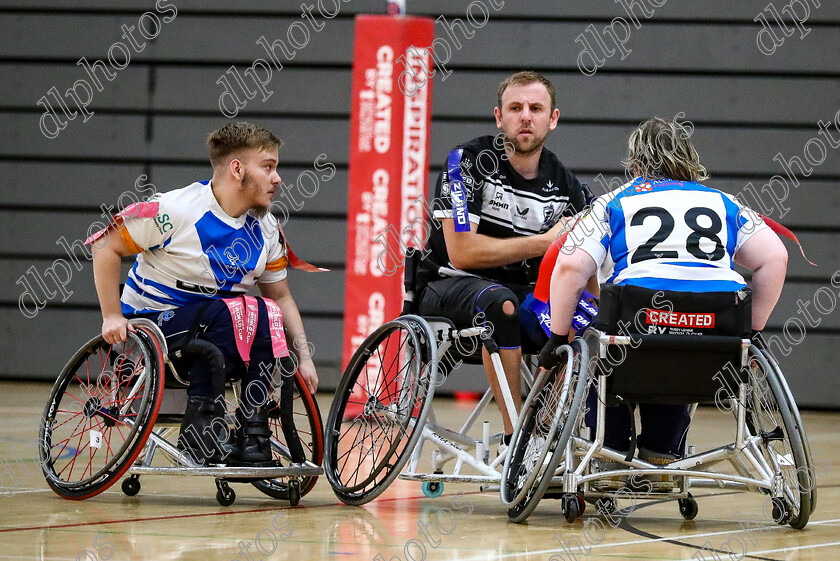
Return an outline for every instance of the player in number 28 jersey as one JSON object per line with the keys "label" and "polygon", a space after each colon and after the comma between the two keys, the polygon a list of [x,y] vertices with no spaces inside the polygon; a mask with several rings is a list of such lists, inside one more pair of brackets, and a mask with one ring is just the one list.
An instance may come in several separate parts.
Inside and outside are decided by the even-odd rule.
{"label": "player in number 28 jersey", "polygon": [[[734,269],[734,261],[752,270],[752,330],[762,330],[781,293],[787,267],[787,252],[778,237],[756,213],[741,205],[731,196],[698,183],[708,178],[686,129],[677,122],[653,117],[633,132],[628,143],[628,157],[623,163],[635,179],[619,189],[597,199],[571,229],[560,251],[551,277],[550,296],[552,337],[541,352],[541,364],[548,369],[558,362],[554,350],[568,341],[569,326],[587,279],[597,272],[602,283],[637,286],[687,298],[693,293],[738,293],[748,285]],[[639,458],[662,465],[682,456],[690,418],[688,406],[683,405],[641,403],[642,431],[638,440]],[[624,452],[632,446],[630,412],[624,407],[609,407],[606,414],[605,446]],[[592,412],[585,422],[594,427],[594,412],[597,407],[595,392],[590,392],[588,406]]]}
{"label": "player in number 28 jersey", "polygon": [[694,292],[736,291],[746,286],[744,279],[733,269],[733,257],[748,239],[767,227],[756,213],[738,203],[732,196],[695,182],[666,179],[649,181],[639,177],[620,188],[596,199],[566,239],[562,252],[569,254],[577,247],[588,253],[596,263],[601,263],[599,274],[600,281],[620,285],[634,285],[654,289]]}

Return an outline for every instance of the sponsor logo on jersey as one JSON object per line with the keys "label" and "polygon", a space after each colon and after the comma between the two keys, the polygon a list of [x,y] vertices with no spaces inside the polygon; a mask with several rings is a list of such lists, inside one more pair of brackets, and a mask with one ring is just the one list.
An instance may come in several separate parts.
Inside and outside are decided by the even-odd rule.
{"label": "sponsor logo on jersey", "polygon": [[506,202],[504,202],[504,191],[500,189],[495,191],[494,198],[488,202],[489,207],[494,210],[500,211],[504,210],[508,210],[511,206]]}
{"label": "sponsor logo on jersey", "polygon": [[527,215],[530,209],[530,207],[526,207],[523,209],[516,205],[516,207],[517,215],[522,216],[524,216],[523,217]]}
{"label": "sponsor logo on jersey", "polygon": [[653,190],[653,186],[648,182],[643,183],[635,186],[635,191],[638,192],[649,192]]}
{"label": "sponsor logo on jersey", "polygon": [[464,192],[464,186],[459,182],[450,183],[450,196],[453,206],[456,232],[462,232],[469,231],[469,224],[466,200],[466,196]]}
{"label": "sponsor logo on jersey", "polygon": [[554,183],[550,180],[549,180],[542,190],[547,193],[552,192],[559,191],[559,186],[552,184]]}
{"label": "sponsor logo on jersey", "polygon": [[690,328],[713,328],[715,324],[715,313],[698,313],[676,312],[665,310],[645,309],[646,324],[651,325]]}

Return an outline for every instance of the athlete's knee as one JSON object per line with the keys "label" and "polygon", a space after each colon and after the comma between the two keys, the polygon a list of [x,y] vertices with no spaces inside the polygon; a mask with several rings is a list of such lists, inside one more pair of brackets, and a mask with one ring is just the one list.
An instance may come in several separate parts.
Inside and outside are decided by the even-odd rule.
{"label": "athlete's knee", "polygon": [[492,336],[501,347],[511,348],[520,346],[520,307],[514,293],[509,289],[500,285],[495,285],[484,290],[477,299],[476,306],[480,312],[484,314],[484,321],[492,326],[493,331]]}
{"label": "athlete's knee", "polygon": [[509,316],[513,316],[517,315],[518,311],[518,306],[514,302],[510,300],[506,300],[502,305],[502,310],[505,315]]}

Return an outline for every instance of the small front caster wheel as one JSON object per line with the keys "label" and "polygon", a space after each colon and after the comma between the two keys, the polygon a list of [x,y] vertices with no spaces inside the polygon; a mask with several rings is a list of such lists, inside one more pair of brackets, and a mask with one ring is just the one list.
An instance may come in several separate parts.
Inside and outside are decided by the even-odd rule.
{"label": "small front caster wheel", "polygon": [[291,506],[296,506],[299,504],[301,496],[300,489],[300,482],[297,480],[290,480],[288,484],[288,492],[289,502]]}
{"label": "small front caster wheel", "polygon": [[138,475],[132,475],[122,481],[121,488],[124,494],[128,496],[134,496],[138,494],[140,490],[141,486]]}
{"label": "small front caster wheel", "polygon": [[444,484],[439,482],[424,482],[422,486],[422,490],[425,495],[430,498],[435,498],[441,496],[443,492],[444,488]]}
{"label": "small front caster wheel", "polygon": [[562,498],[562,505],[561,507],[563,515],[568,523],[574,523],[580,514],[580,504],[577,495],[569,493],[570,494],[564,494]]}
{"label": "small front caster wheel", "polygon": [[693,520],[698,513],[698,504],[691,494],[689,493],[687,498],[678,499],[679,510],[681,515],[687,520]]}
{"label": "small front caster wheel", "polygon": [[225,480],[216,480],[217,489],[216,498],[220,505],[225,506],[229,506],[234,503],[236,496],[233,490]]}
{"label": "small front caster wheel", "polygon": [[772,513],[773,520],[780,525],[786,525],[792,517],[792,512],[787,502],[784,498],[777,497],[773,497],[772,502],[773,506]]}

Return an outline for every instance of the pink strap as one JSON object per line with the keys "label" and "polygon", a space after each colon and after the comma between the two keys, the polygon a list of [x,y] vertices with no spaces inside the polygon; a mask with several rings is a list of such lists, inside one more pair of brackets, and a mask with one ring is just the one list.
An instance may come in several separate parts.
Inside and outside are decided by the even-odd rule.
{"label": "pink strap", "polygon": [[[257,299],[253,296],[243,295],[242,298],[223,299],[229,310],[232,319],[234,335],[240,356],[247,366],[250,361],[250,352],[258,324],[259,314]],[[282,312],[276,302],[268,298],[262,298],[266,305],[274,359],[290,356],[283,327]]]}
{"label": "pink strap", "polygon": [[258,320],[258,310],[255,297],[244,296],[241,298],[223,299],[230,312],[233,325],[234,336],[240,356],[247,366],[250,361],[250,350],[253,342]]}
{"label": "pink strap", "polygon": [[127,218],[153,218],[157,216],[159,209],[159,203],[155,201],[150,202],[139,202],[131,204],[122,211],[116,214],[114,218],[105,228],[93,234],[84,241],[85,244],[91,244],[104,234],[109,227],[115,224],[116,217]]}
{"label": "pink strap", "polygon": [[290,356],[283,326],[282,311],[274,300],[267,298],[263,298],[268,314],[269,324],[273,353],[275,359]]}

